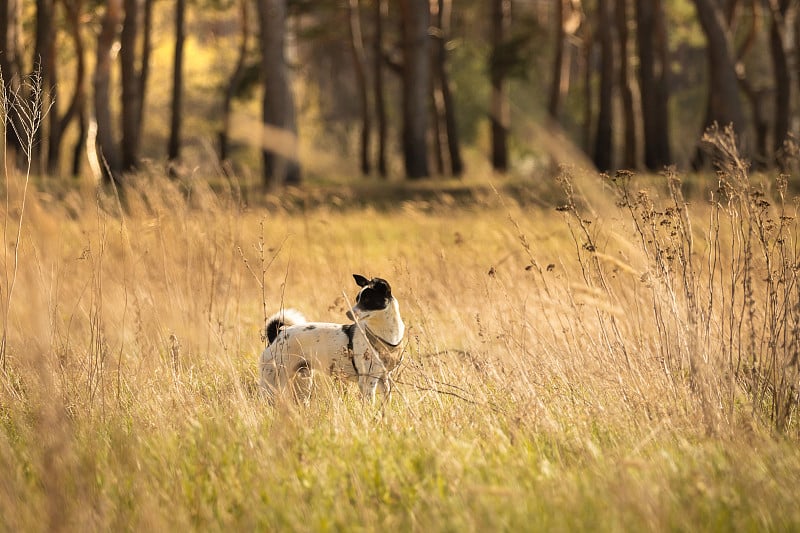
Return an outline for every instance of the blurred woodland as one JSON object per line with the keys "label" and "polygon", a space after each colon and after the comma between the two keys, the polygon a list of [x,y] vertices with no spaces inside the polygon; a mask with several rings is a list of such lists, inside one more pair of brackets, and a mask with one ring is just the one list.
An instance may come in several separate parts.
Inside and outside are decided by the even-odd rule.
{"label": "blurred woodland", "polygon": [[[123,183],[145,165],[165,163],[172,174],[203,166],[241,175],[251,169],[256,182],[272,187],[334,172],[414,179],[435,176],[461,176],[473,161],[501,173],[513,170],[528,173],[582,157],[600,170],[635,169],[658,171],[669,165],[702,169],[710,160],[700,140],[705,129],[715,123],[734,126],[743,152],[754,167],[793,171],[800,119],[800,0],[435,0],[4,0],[0,15],[0,69],[3,81],[4,158],[20,166],[31,162],[34,174],[51,178],[87,175]],[[340,169],[326,162],[347,161]]]}

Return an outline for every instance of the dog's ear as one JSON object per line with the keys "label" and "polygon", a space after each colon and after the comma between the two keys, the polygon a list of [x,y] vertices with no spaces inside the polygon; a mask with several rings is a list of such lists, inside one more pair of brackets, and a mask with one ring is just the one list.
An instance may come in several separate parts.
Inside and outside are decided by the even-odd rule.
{"label": "dog's ear", "polygon": [[358,274],[353,274],[353,277],[357,285],[361,287],[364,287],[369,284],[369,280],[363,276]]}

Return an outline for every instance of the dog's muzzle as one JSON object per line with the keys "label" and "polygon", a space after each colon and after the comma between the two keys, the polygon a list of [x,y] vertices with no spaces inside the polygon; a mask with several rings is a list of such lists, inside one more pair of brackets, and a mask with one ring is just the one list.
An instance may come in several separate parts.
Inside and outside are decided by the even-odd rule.
{"label": "dog's muzzle", "polygon": [[354,316],[351,309],[346,312],[346,317],[350,320],[355,320]]}

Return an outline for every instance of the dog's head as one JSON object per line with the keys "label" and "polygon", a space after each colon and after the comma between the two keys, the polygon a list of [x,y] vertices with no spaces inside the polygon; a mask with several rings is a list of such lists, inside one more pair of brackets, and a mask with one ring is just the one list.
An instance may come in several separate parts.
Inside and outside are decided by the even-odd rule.
{"label": "dog's head", "polygon": [[381,278],[373,278],[368,280],[366,277],[356,274],[353,275],[357,285],[362,288],[356,297],[356,304],[351,310],[347,312],[347,317],[352,320],[362,320],[367,319],[376,312],[385,310],[391,303],[393,299],[390,286],[387,281]]}

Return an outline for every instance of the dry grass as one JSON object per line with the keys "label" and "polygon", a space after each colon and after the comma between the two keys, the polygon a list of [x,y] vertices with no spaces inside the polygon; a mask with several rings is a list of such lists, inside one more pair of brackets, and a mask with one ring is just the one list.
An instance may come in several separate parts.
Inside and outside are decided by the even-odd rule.
{"label": "dry grass", "polygon": [[[800,527],[796,482],[800,469],[797,418],[797,216],[783,189],[758,191],[738,166],[722,172],[715,202],[685,203],[674,175],[663,186],[639,193],[634,176],[620,175],[592,195],[568,194],[560,210],[522,208],[502,194],[469,204],[408,202],[386,211],[321,206],[301,211],[241,207],[236,190],[213,192],[201,182],[179,183],[142,176],[120,206],[115,195],[78,190],[57,200],[37,190],[23,195],[24,177],[10,174],[4,219],[8,236],[19,230],[18,269],[11,262],[14,242],[6,242],[5,272],[17,272],[13,296],[2,286],[8,333],[0,394],[0,530],[223,530],[519,530],[631,529],[788,530]],[[363,405],[353,385],[322,384],[310,408],[270,407],[254,391],[264,315],[286,303],[320,320],[340,321],[355,271],[390,279],[409,327],[405,362],[396,374],[396,393],[388,405]],[[565,171],[561,182],[569,194],[582,181]]]}

